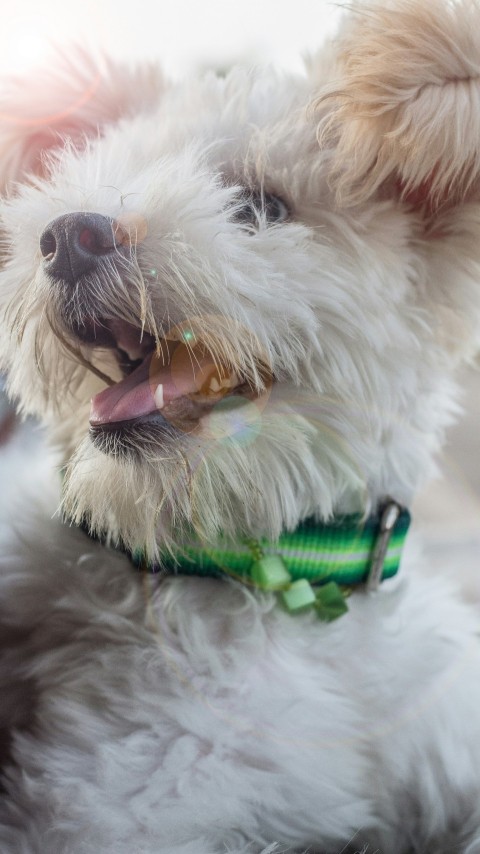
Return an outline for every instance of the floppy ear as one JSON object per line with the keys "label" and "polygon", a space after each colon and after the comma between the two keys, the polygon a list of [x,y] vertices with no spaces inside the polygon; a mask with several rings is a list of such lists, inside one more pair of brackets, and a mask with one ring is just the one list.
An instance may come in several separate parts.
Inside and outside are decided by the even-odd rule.
{"label": "floppy ear", "polygon": [[390,183],[404,199],[431,212],[445,205],[462,200],[476,189],[480,174],[480,6],[476,0],[374,0],[373,3],[354,4],[340,34],[336,56],[337,66],[330,85],[322,90],[315,106],[320,113],[319,135],[322,141],[334,142],[333,176],[338,201],[344,205],[365,201]]}
{"label": "floppy ear", "polygon": [[338,205],[342,208],[390,198],[405,201],[407,212],[413,212],[411,252],[416,252],[420,263],[411,272],[420,304],[428,310],[436,340],[454,361],[471,357],[480,347],[480,0],[365,0],[352,5],[336,43],[331,48],[329,78],[314,100],[320,142],[330,148],[331,180]]}
{"label": "floppy ear", "polygon": [[101,133],[103,127],[125,116],[146,110],[157,102],[164,87],[162,76],[155,66],[143,66],[133,70],[104,58],[95,59],[77,48],[68,56],[58,54],[56,66],[33,71],[26,77],[11,77],[0,86],[0,192],[12,192],[16,182],[28,180],[28,174],[43,175],[48,168],[48,159],[44,156],[46,152],[64,145],[67,139],[80,146],[87,137]]}

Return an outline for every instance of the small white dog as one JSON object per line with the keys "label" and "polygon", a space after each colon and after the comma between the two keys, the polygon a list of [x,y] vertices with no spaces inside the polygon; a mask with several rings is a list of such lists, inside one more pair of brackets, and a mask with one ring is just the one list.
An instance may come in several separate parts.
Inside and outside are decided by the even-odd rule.
{"label": "small white dog", "polygon": [[[475,0],[386,0],[350,9],[338,36],[298,77],[235,68],[224,79],[211,75],[173,86],[153,67],[134,71],[78,56],[58,70],[7,83],[1,105],[0,167],[2,181],[1,362],[22,411],[42,417],[60,451],[62,472],[52,465],[50,480],[31,477],[30,461],[10,476],[21,480],[21,505],[9,498],[0,557],[1,725],[6,729],[0,835],[1,854],[230,854],[291,851],[443,854],[480,852],[480,648],[477,617],[439,577],[426,577],[408,544],[397,578],[376,583],[397,569],[412,497],[427,474],[455,408],[454,368],[477,349],[480,337],[480,7]],[[64,521],[56,512],[61,491]]]}

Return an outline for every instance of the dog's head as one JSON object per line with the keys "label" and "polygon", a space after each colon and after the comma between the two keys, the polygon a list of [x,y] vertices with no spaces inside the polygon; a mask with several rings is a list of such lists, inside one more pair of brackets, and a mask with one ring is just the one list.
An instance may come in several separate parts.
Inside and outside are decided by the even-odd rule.
{"label": "dog's head", "polygon": [[56,75],[12,82],[1,106],[0,156],[5,198],[1,208],[5,258],[0,280],[2,362],[21,408],[46,420],[66,454],[65,507],[71,516],[154,556],[158,543],[190,523],[208,540],[219,532],[275,535],[308,515],[365,509],[387,493],[407,504],[449,418],[451,391],[446,376],[453,363],[476,347],[479,327],[480,196],[480,92],[477,36],[480,13],[473,1],[452,6],[442,0],[403,0],[352,11],[337,41],[311,62],[303,78],[234,68],[224,79],[213,76],[171,86],[151,67],[132,72],[108,63],[101,67],[79,56]]}

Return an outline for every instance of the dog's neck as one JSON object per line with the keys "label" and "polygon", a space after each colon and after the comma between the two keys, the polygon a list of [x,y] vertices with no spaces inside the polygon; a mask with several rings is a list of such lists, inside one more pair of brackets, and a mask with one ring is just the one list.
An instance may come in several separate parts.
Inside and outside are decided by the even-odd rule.
{"label": "dog's neck", "polygon": [[347,611],[346,599],[353,588],[362,585],[369,591],[375,590],[381,582],[393,577],[398,571],[404,543],[410,523],[410,513],[394,501],[388,500],[379,511],[366,519],[358,515],[335,517],[328,523],[307,519],[292,532],[284,532],[275,544],[264,540],[241,539],[238,543],[221,542],[214,547],[206,546],[195,536],[174,551],[163,554],[160,562],[152,563],[139,552],[130,555],[134,564],[143,571],[165,575],[177,574],[219,578],[230,577],[255,588],[279,592],[288,611],[295,612],[314,606],[322,619],[332,620]]}

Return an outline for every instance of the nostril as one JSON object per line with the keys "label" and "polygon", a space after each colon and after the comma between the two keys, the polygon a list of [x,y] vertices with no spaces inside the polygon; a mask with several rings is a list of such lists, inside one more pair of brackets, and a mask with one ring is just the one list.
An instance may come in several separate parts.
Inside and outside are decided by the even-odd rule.
{"label": "nostril", "polygon": [[45,260],[52,260],[55,256],[57,245],[55,237],[52,231],[45,231],[42,235],[40,241],[40,249],[43,256]]}
{"label": "nostril", "polygon": [[104,230],[96,230],[92,228],[86,227],[80,231],[78,238],[79,245],[88,252],[94,255],[100,255],[107,254],[115,248],[115,243],[113,229],[110,229],[110,233]]}
{"label": "nostril", "polygon": [[107,257],[119,254],[122,248],[116,241],[114,220],[101,214],[86,212],[74,212],[58,217],[48,224],[40,238],[40,248],[43,258],[44,269],[50,279],[74,284],[83,277],[91,273],[101,265]]}

